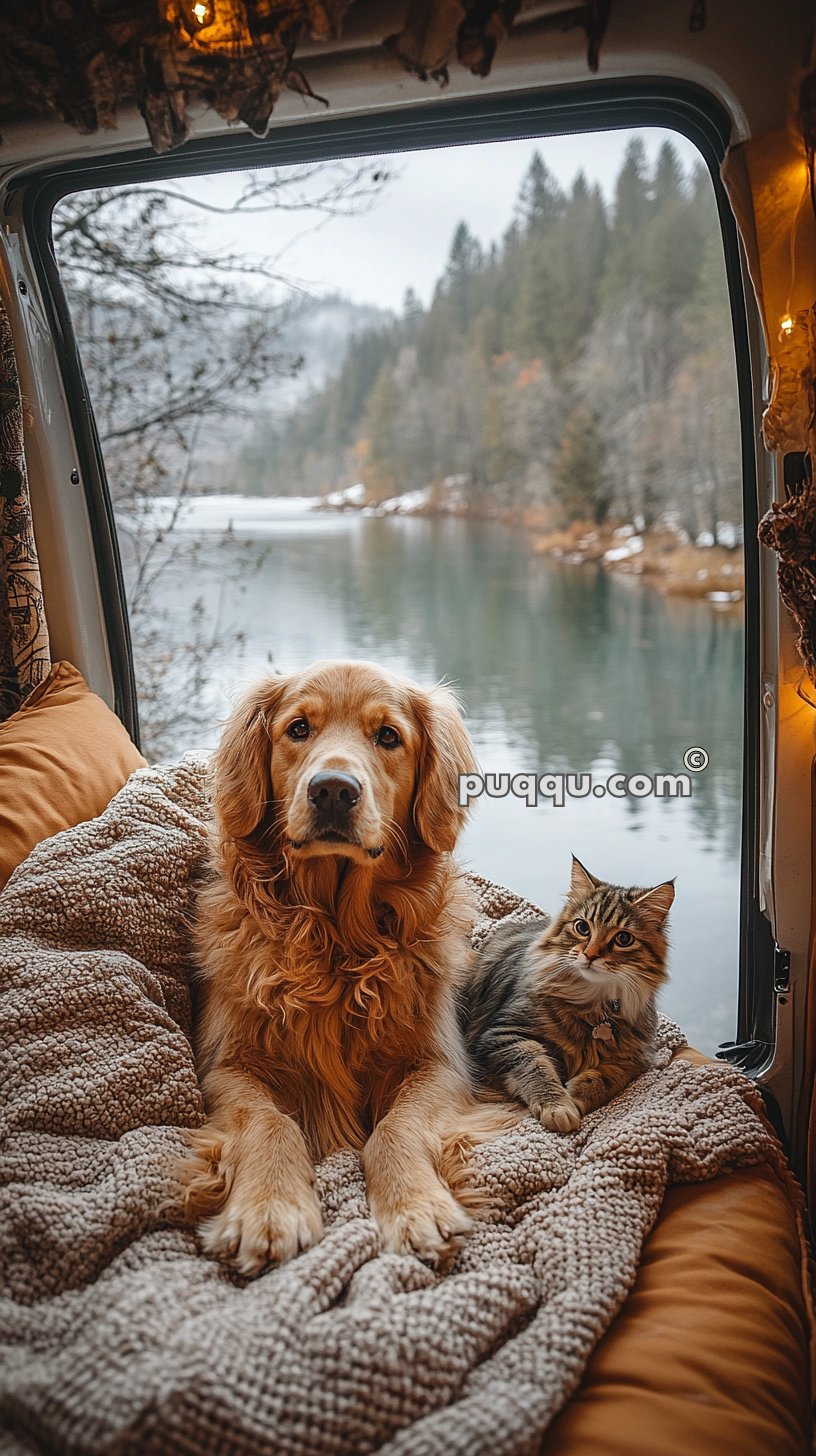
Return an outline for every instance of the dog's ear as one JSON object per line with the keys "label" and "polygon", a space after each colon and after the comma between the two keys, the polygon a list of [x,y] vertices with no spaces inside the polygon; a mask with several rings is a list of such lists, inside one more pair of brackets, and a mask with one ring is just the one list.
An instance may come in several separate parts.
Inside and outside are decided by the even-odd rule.
{"label": "dog's ear", "polygon": [[413,810],[414,823],[420,838],[428,847],[437,852],[452,851],[467,817],[469,806],[459,804],[459,776],[478,773],[474,749],[462,719],[460,705],[448,688],[438,687],[429,692],[416,692],[412,699],[414,711],[420,726],[421,738]]}
{"label": "dog's ear", "polygon": [[213,795],[214,809],[230,839],[247,839],[258,830],[273,809],[271,774],[272,745],[269,731],[276,710],[287,684],[287,678],[271,677],[253,688],[238,704],[225,725],[219,745],[212,759]]}

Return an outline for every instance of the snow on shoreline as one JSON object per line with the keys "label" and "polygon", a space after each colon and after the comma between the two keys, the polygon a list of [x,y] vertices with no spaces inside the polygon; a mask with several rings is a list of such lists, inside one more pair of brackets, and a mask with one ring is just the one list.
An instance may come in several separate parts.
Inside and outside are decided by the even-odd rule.
{"label": "snow on shoreline", "polygon": [[[306,513],[316,510],[320,504],[320,497],[293,496],[289,497],[263,497],[232,495],[198,495],[187,498],[181,505],[175,524],[177,530],[204,532],[221,532],[235,529],[247,533],[262,533],[279,523],[294,518],[300,518]],[[144,505],[137,518],[159,529],[167,529],[172,523],[177,504],[176,497],[155,497]],[[123,512],[132,517],[135,513]]]}
{"label": "snow on shoreline", "polygon": [[409,515],[424,512],[431,503],[432,491],[430,486],[405,492],[398,496],[366,504],[367,489],[363,483],[358,483],[343,489],[331,492],[319,501],[320,509],[338,511],[356,510],[364,516]]}
{"label": "snow on shoreline", "polygon": [[373,504],[365,505],[366,489],[364,485],[358,484],[320,496],[263,497],[220,494],[216,495],[190,495],[179,507],[175,497],[156,497],[143,503],[139,511],[127,510],[119,512],[125,519],[146,524],[160,530],[167,530],[172,524],[176,530],[194,532],[221,532],[233,530],[248,534],[261,534],[312,513],[324,519],[348,511],[365,516],[408,515],[424,512],[431,500],[431,488],[416,490]]}

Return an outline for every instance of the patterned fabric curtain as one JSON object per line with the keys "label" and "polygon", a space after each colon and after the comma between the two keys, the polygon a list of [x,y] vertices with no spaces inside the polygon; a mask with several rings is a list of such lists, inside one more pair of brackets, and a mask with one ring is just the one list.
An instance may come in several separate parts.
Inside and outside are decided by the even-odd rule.
{"label": "patterned fabric curtain", "polygon": [[6,313],[0,303],[0,721],[10,716],[48,673],[51,665],[48,635],[30,507],[24,451],[23,412],[10,324]]}

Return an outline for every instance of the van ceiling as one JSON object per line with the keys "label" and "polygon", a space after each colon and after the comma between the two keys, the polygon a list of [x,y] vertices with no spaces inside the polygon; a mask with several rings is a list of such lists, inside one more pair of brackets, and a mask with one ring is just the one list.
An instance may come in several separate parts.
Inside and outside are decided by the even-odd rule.
{"label": "van ceiling", "polygon": [[146,128],[156,152],[180,147],[193,129],[198,135],[218,133],[237,121],[263,136],[274,108],[274,121],[307,120],[329,104],[333,114],[433,101],[446,85],[457,96],[587,81],[598,66],[601,78],[662,77],[702,86],[717,95],[734,119],[736,138],[782,123],[781,98],[788,96],[797,68],[807,64],[812,34],[812,10],[808,0],[767,0],[747,6],[737,0],[590,0],[582,5],[558,0],[312,0],[62,0],[58,7],[45,1],[6,0],[0,11],[0,163],[129,149],[144,143]]}
{"label": "van ceiling", "polygon": [[[0,15],[0,121],[52,112],[84,134],[115,126],[119,102],[134,101],[143,115],[154,150],[161,153],[182,144],[189,134],[187,97],[203,98],[224,120],[244,122],[255,135],[263,136],[283,86],[317,100],[305,73],[294,63],[295,52],[303,38],[333,42],[339,40],[345,15],[362,0],[162,0],[95,0],[52,7],[11,0]],[[488,75],[497,46],[520,9],[518,0],[410,0],[396,32],[379,34],[384,47],[406,71],[447,85],[452,55],[475,75]],[[610,0],[590,0],[586,3],[547,0],[536,8],[540,23],[558,33],[578,26],[586,37],[590,70],[597,71],[599,50],[609,15]]]}

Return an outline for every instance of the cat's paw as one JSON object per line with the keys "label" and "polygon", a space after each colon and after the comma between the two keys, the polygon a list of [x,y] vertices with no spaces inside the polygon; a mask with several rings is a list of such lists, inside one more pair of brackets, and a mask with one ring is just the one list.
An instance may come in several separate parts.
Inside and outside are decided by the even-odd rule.
{"label": "cat's paw", "polygon": [[576,1131],[580,1127],[582,1119],[581,1111],[571,1096],[565,1094],[562,1098],[539,1105],[531,1106],[530,1110],[543,1126],[555,1132],[563,1134]]}

